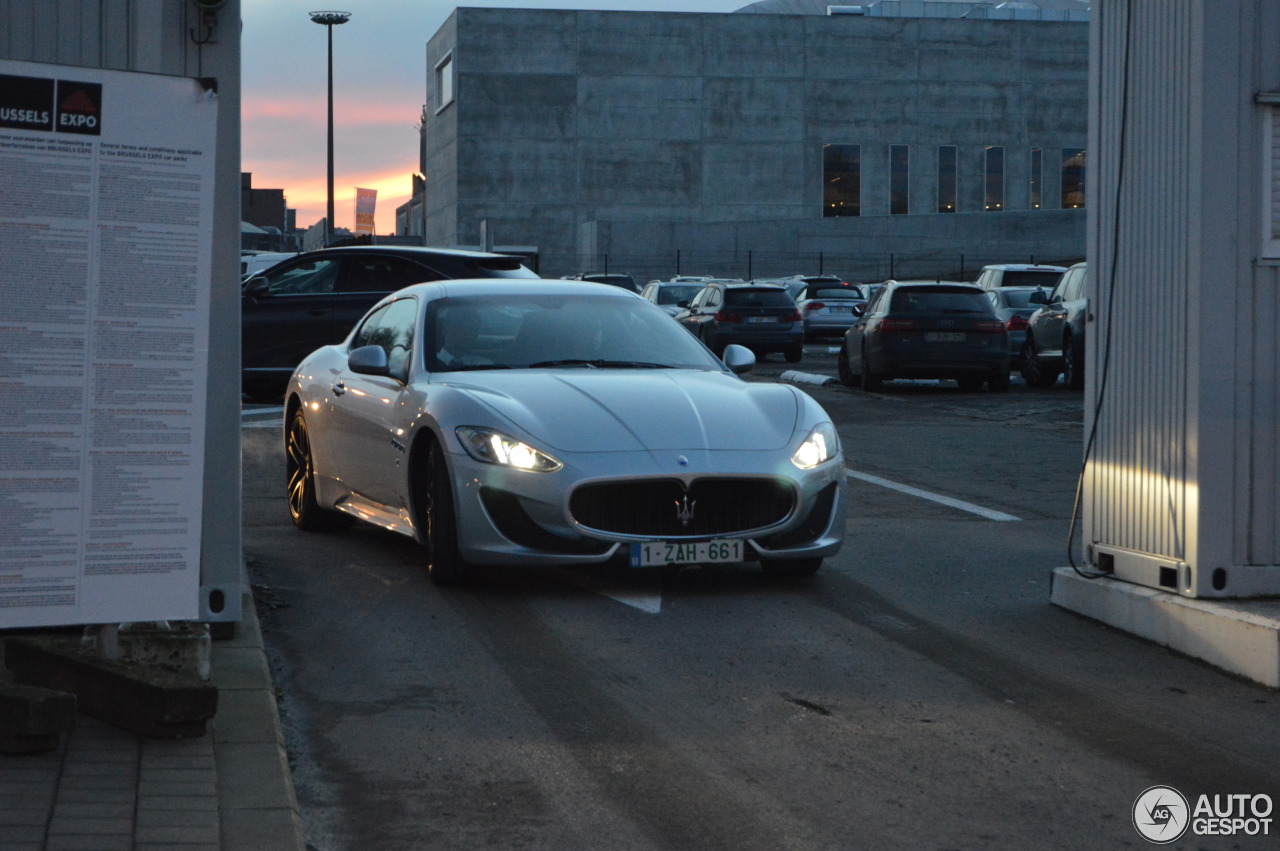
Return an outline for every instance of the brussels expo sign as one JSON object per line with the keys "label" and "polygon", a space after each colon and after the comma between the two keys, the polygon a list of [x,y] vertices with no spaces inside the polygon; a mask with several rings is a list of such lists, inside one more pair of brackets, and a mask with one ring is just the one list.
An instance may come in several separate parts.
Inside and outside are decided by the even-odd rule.
{"label": "brussels expo sign", "polygon": [[200,562],[212,234],[216,98],[194,79],[0,60],[0,297],[0,615],[0,628],[193,619],[199,616]]}

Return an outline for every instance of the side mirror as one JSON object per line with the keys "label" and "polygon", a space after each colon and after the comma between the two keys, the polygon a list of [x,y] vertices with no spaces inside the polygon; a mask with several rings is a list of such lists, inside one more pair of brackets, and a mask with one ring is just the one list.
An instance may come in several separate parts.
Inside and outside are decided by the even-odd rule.
{"label": "side mirror", "polygon": [[750,349],[737,344],[729,344],[725,348],[721,359],[733,374],[742,374],[751,370],[756,362],[756,357]]}
{"label": "side mirror", "polygon": [[1048,299],[1046,293],[1042,290],[1037,290],[1029,296],[1029,303],[1034,304],[1048,304]]}
{"label": "side mirror", "polygon": [[865,305],[860,304],[856,304],[852,306],[852,314],[856,317],[860,317],[864,315],[865,311]]}
{"label": "side mirror", "polygon": [[689,302],[686,300],[682,300],[677,303],[677,307],[683,309],[687,309],[689,306]]}
{"label": "side mirror", "polygon": [[260,276],[255,276],[248,279],[243,286],[243,296],[256,299],[267,294],[269,290],[269,282],[266,277]]}
{"label": "side mirror", "polygon": [[379,345],[368,345],[352,350],[348,357],[348,365],[352,372],[367,375],[390,376],[386,351]]}

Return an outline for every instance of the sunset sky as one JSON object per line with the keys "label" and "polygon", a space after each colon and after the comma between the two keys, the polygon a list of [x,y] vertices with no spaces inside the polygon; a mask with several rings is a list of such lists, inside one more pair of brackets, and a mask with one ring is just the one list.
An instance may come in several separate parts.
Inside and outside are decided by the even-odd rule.
{"label": "sunset sky", "polygon": [[[353,228],[355,186],[377,189],[376,233],[393,233],[395,208],[409,199],[412,175],[417,169],[417,124],[426,92],[426,44],[457,6],[448,0],[345,0],[344,6],[325,7],[312,0],[242,0],[242,171],[251,172],[254,188],[283,188],[288,206],[297,210],[297,226],[305,228],[324,218],[326,201],[327,28],[311,22],[307,12],[337,7],[353,13],[348,23],[334,27],[335,226]],[[542,8],[706,12],[732,12],[752,0],[472,0],[463,6],[491,8]]]}

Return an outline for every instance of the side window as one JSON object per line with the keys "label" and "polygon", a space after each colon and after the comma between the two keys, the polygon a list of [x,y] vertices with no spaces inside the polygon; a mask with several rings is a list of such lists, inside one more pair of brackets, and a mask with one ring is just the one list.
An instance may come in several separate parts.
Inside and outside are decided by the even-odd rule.
{"label": "side window", "polygon": [[1057,297],[1064,301],[1070,297],[1069,294],[1073,289],[1074,282],[1076,278],[1076,272],[1069,271],[1064,274],[1055,288],[1050,300],[1052,301],[1053,297]]}
{"label": "side window", "polygon": [[341,292],[393,292],[409,285],[425,281],[439,280],[442,276],[406,258],[391,256],[356,255],[349,258],[341,286]]}
{"label": "side window", "polygon": [[353,349],[373,344],[372,337],[391,305],[385,305],[369,315],[362,324],[352,340],[351,347]]}
{"label": "side window", "polygon": [[335,290],[342,261],[340,257],[335,259],[306,260],[286,265],[273,270],[264,276],[268,282],[268,292],[272,295],[315,294],[331,293]]}
{"label": "side window", "polygon": [[993,290],[987,290],[986,294],[988,299],[994,308],[999,308],[999,295],[997,291]]}
{"label": "side window", "polygon": [[645,286],[642,292],[642,297],[650,301],[655,301],[653,291],[655,286],[651,284]]}
{"label": "side window", "polygon": [[795,298],[795,301],[800,301],[810,299],[808,287],[806,287],[801,289]]}
{"label": "side window", "polygon": [[879,290],[874,294],[869,302],[864,314],[870,314],[876,311],[880,306],[884,300],[885,293],[888,292],[888,288],[886,287]]}
{"label": "side window", "polygon": [[353,347],[377,345],[384,349],[387,355],[390,374],[402,381],[407,381],[413,346],[417,313],[417,299],[405,298],[390,303],[369,316],[358,332],[353,342]]}
{"label": "side window", "polygon": [[1085,278],[1085,269],[1080,269],[1075,272],[1066,292],[1064,296],[1064,300],[1075,300],[1083,297],[1083,286]]}
{"label": "side window", "polygon": [[696,294],[690,303],[689,308],[700,308],[707,302],[710,291],[710,288],[704,288]]}

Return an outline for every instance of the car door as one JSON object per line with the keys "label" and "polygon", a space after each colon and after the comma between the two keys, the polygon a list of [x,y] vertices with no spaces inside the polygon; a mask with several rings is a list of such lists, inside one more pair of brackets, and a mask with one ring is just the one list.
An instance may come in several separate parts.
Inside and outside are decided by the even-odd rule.
{"label": "car door", "polygon": [[347,365],[339,372],[333,387],[333,404],[330,424],[333,449],[343,476],[351,491],[375,502],[397,509],[403,507],[408,423],[400,421],[404,414],[400,401],[410,377],[417,334],[419,300],[409,297],[395,300],[381,307],[363,322],[352,339],[351,350],[376,344],[386,352],[390,376],[354,373]]}
{"label": "car door", "polygon": [[252,278],[246,283],[241,305],[242,367],[247,370],[275,370],[287,374],[305,357],[320,346],[334,341],[331,332],[331,303],[340,277],[343,260],[341,256],[325,257],[304,256],[278,265],[263,275]]}
{"label": "car door", "polygon": [[888,291],[888,287],[882,287],[873,294],[864,312],[854,323],[846,335],[845,340],[846,356],[852,372],[862,374],[862,352],[867,328],[874,321],[880,310],[880,306],[884,303],[883,296]]}
{"label": "car door", "polygon": [[1068,293],[1078,291],[1079,287],[1078,282],[1084,269],[1071,269],[1064,275],[1050,296],[1049,302],[1040,312],[1034,332],[1037,349],[1047,355],[1056,356],[1061,354],[1063,334],[1068,314],[1066,304]]}

